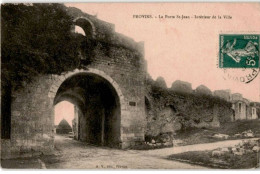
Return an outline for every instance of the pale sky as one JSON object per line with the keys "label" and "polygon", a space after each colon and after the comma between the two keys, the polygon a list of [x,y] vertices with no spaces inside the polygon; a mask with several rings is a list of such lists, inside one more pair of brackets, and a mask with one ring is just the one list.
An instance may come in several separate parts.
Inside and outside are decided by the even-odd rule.
{"label": "pale sky", "polygon": [[67,101],[63,101],[61,102],[56,105],[55,106],[55,119],[54,121],[55,125],[58,125],[62,119],[65,119],[70,125],[71,127],[72,125],[72,121],[74,118],[74,105],[71,103]]}
{"label": "pale sky", "polygon": [[[219,47],[218,46],[218,37],[220,32],[225,33],[256,33],[260,34],[260,3],[216,3],[144,3],[80,3],[82,4],[71,3],[65,5],[77,7],[84,12],[93,15],[97,15],[97,18],[115,24],[116,31],[132,38],[137,42],[141,41],[145,41],[145,58],[148,63],[148,71],[154,80],[159,76],[163,76],[169,88],[174,80],[182,80],[192,83],[193,89],[202,84],[208,86],[211,90],[224,89],[231,89],[232,93],[241,92],[245,98],[256,101],[260,101],[260,80],[259,76],[248,84],[233,81],[224,79],[225,75],[223,69],[218,68],[217,64]],[[200,15],[219,16],[228,15],[232,16],[232,20],[226,19],[216,20],[210,19],[161,19],[157,18],[149,19],[134,19],[132,15],[142,15],[144,14],[156,16],[161,15],[182,15],[189,16]],[[233,72],[235,74],[245,73],[240,69]]]}

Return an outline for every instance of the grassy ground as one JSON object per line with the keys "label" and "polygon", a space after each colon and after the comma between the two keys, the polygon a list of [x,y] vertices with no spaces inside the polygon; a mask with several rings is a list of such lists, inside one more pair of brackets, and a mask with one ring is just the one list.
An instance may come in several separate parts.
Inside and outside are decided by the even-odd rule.
{"label": "grassy ground", "polygon": [[235,122],[223,123],[222,123],[221,127],[216,130],[220,133],[231,135],[233,135],[237,133],[241,133],[242,132],[250,129],[258,136],[260,136],[260,128],[259,130],[260,125],[260,121],[259,119],[257,120],[239,120]]}
{"label": "grassy ground", "polygon": [[232,154],[228,153],[222,156],[218,157],[212,157],[211,153],[213,152],[211,151],[190,151],[192,152],[188,152],[177,154],[172,155],[167,159],[174,160],[190,163],[200,165],[213,168],[228,169],[247,169],[259,167],[259,156],[255,153],[245,154],[241,156],[239,156]]}
{"label": "grassy ground", "polygon": [[[178,145],[187,145],[204,143],[208,143],[213,142],[220,141],[222,140],[218,139],[212,137],[213,135],[218,133],[222,134],[226,134],[230,136],[232,136],[235,134],[241,133],[247,130],[252,130],[255,136],[256,137],[260,137],[260,128],[259,130],[260,124],[260,120],[238,120],[240,121],[226,123],[222,123],[220,127],[219,128],[215,128],[207,129],[208,128],[202,129],[194,129],[188,130],[184,132],[177,132],[177,133],[174,138],[176,139],[180,139],[184,142]],[[230,137],[227,139],[240,139],[242,138],[238,138]]]}

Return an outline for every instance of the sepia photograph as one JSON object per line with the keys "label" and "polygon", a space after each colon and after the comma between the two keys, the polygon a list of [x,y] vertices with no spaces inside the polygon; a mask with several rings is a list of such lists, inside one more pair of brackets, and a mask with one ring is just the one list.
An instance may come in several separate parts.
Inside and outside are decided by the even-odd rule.
{"label": "sepia photograph", "polygon": [[260,67],[259,63],[260,25],[260,2],[204,2],[167,2],[125,3],[96,2],[92,3],[1,3],[1,170],[31,169],[51,170],[58,169],[109,170],[163,170],[168,169],[175,170],[260,169]]}

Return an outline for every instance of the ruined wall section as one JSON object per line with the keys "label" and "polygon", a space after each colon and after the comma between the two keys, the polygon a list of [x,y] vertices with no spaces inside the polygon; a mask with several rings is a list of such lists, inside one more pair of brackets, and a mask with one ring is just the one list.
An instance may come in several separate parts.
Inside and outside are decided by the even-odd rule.
{"label": "ruined wall section", "polygon": [[93,37],[96,41],[101,41],[105,43],[109,43],[113,45],[118,45],[132,50],[136,50],[139,52],[143,53],[144,43],[142,42],[136,42],[131,38],[124,35],[120,33],[115,32],[115,25],[113,24],[99,19],[95,16],[82,12],[81,10],[74,7],[66,7],[66,10],[68,14],[72,16],[74,20],[81,19],[79,18],[88,20],[91,24],[92,25]]}
{"label": "ruined wall section", "polygon": [[153,105],[152,109],[147,116],[147,124],[146,135],[155,136],[169,132],[170,133],[176,132],[178,130],[182,130],[188,129],[194,127],[198,128],[217,127],[223,122],[229,122],[233,114],[233,110],[231,108],[231,103],[225,101],[215,97],[206,95],[191,94],[185,93],[178,93],[173,91],[169,89],[163,89],[153,84],[153,80],[150,80],[151,85],[147,85],[147,91],[146,96],[149,96],[150,100],[149,101],[151,105]]}

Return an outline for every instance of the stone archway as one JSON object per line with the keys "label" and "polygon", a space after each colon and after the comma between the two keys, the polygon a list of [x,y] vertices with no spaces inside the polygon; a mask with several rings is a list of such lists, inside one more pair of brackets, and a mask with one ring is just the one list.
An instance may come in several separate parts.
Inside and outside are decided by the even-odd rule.
{"label": "stone archway", "polygon": [[96,29],[93,23],[92,22],[92,21],[85,17],[78,17],[73,20],[74,24],[75,25],[80,27],[84,30],[86,37],[89,37],[93,39],[96,37]]}
{"label": "stone archway", "polygon": [[104,72],[96,69],[90,68],[89,68],[86,70],[80,69],[82,70],[76,69],[76,70],[61,74],[62,75],[52,75],[53,80],[54,78],[55,83],[52,84],[48,93],[48,97],[52,100],[53,100],[57,92],[60,85],[68,78],[78,73],[92,73],[100,76],[105,79],[113,86],[117,93],[119,97],[120,101],[120,105],[124,108],[126,107],[125,104],[126,106],[124,99],[123,93],[122,93],[120,88],[116,81],[115,81],[108,75]]}
{"label": "stone archway", "polygon": [[[79,122],[81,129],[79,128],[80,140],[95,144],[101,145],[105,145],[115,147],[119,147],[121,140],[121,132],[120,132],[122,108],[124,108],[125,103],[123,95],[117,83],[110,77],[102,71],[95,69],[90,68],[86,70],[77,70],[63,74],[59,76],[55,75],[52,77],[55,83],[51,85],[48,95],[54,105],[58,103],[63,100],[68,100],[68,98],[74,101],[81,108],[92,108],[88,110],[81,109],[81,112],[83,112],[83,116],[78,120],[83,120]],[[97,81],[101,79],[111,86],[114,91],[111,95],[107,94],[107,88],[103,87],[105,92],[101,93],[95,97],[85,99],[88,104],[84,104],[84,95],[78,91],[74,89],[66,89],[66,91],[62,91],[60,87],[64,87],[64,84],[73,83],[77,82],[81,79],[82,80],[84,76],[88,76],[87,80],[96,77]],[[77,77],[78,78],[74,82],[70,80]],[[88,103],[92,103],[95,102],[96,104],[92,105]],[[85,89],[87,90],[91,89],[90,87]],[[106,98],[109,98],[109,101],[106,101]],[[115,103],[113,106],[109,103]],[[112,96],[116,96],[114,100]],[[99,142],[100,136],[102,140]],[[102,126],[99,126],[101,121]],[[87,92],[91,92],[91,90]],[[101,107],[104,106],[104,108]],[[103,133],[106,132],[106,134]]]}

